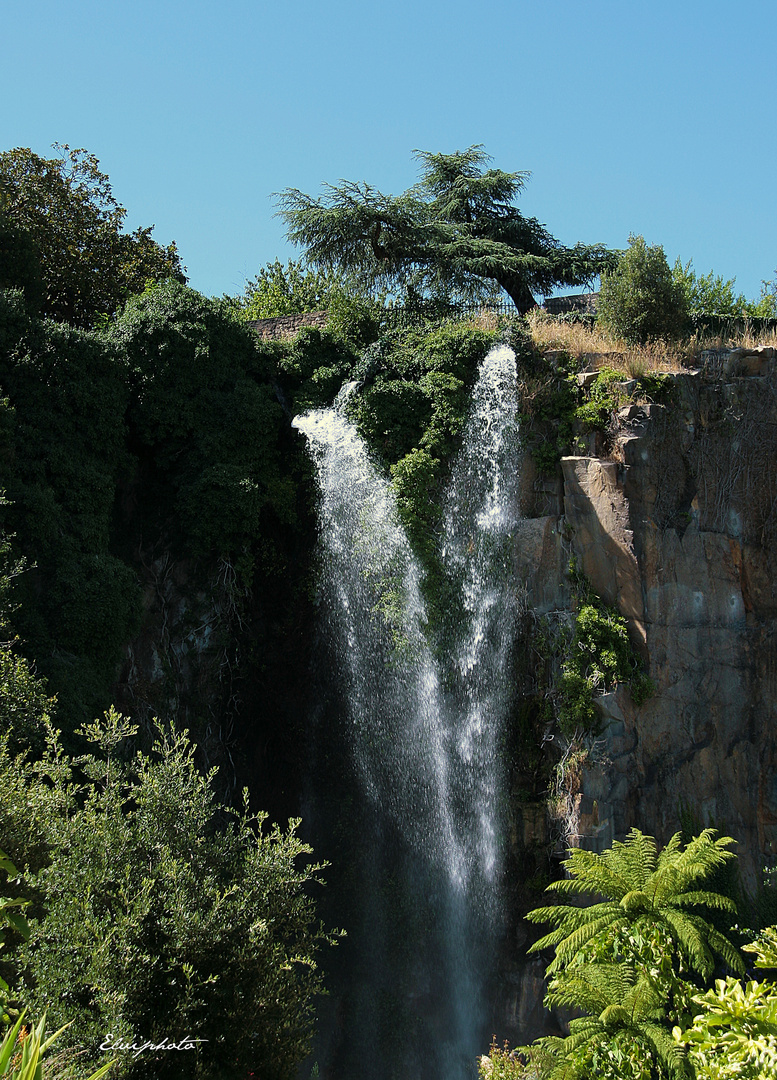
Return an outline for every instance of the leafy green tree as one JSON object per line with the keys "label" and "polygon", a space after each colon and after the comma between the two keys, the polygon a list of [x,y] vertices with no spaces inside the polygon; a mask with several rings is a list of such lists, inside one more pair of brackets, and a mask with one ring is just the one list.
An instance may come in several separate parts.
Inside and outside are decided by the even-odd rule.
{"label": "leafy green tree", "polygon": [[286,267],[277,259],[261,269],[258,275],[247,282],[240,304],[241,316],[246,319],[262,319],[308,312],[323,311],[328,308],[334,292],[342,288],[340,278],[331,271],[305,269],[300,262],[289,260]]}
{"label": "leafy green tree", "polygon": [[285,268],[278,259],[261,269],[257,276],[247,283],[243,296],[236,301],[241,318],[247,321],[311,312],[327,311],[327,330],[351,348],[360,349],[378,339],[385,313],[384,305],[385,294],[374,295],[364,290],[354,277],[346,278],[332,270],[305,268],[301,262],[290,260]]}
{"label": "leafy green tree", "polygon": [[693,315],[722,315],[733,316],[740,315],[744,310],[747,302],[743,294],[734,293],[735,279],[724,280],[720,275],[714,275],[712,270],[706,275],[697,275],[690,260],[684,266],[678,257],[672,270],[672,278],[685,292],[689,312]]}
{"label": "leafy green tree", "polygon": [[45,1011],[54,1025],[71,1023],[61,1043],[86,1049],[79,1076],[101,1062],[99,1047],[108,1032],[125,1043],[200,1038],[196,1055],[149,1050],[141,1055],[121,1054],[116,1074],[123,1078],[180,1076],[182,1066],[195,1078],[244,1078],[249,1069],[264,1080],[288,1080],[308,1050],[313,1018],[313,997],[322,987],[315,956],[331,938],[316,921],[311,888],[320,883],[320,867],[307,862],[311,850],[297,838],[295,821],[286,830],[264,828],[264,815],[232,814],[215,801],[210,776],[197,772],[187,735],[160,728],[152,756],[131,752],[134,728],[113,710],[81,732],[97,749],[70,760],[54,732],[46,755],[36,766],[12,757],[0,742],[0,828],[13,844],[25,843],[31,831],[44,839],[42,866],[26,876],[32,898],[30,941],[18,951],[23,995],[38,1015]]}
{"label": "leafy green tree", "polygon": [[534,218],[525,217],[514,204],[530,174],[486,168],[490,158],[479,145],[452,154],[416,153],[422,164],[421,182],[400,196],[386,196],[368,184],[347,181],[325,186],[325,195],[316,199],[296,189],[287,189],[279,195],[280,215],[288,226],[288,238],[304,247],[307,260],[316,267],[356,275],[369,285],[397,290],[404,295],[480,298],[492,297],[504,289],[522,314],[535,305],[535,293],[550,291],[558,285],[583,285],[614,265],[614,256],[601,245],[563,246]]}
{"label": "leafy green tree", "polygon": [[648,246],[642,236],[630,235],[628,250],[622,254],[614,270],[603,274],[597,306],[597,317],[601,323],[631,342],[642,343],[651,338],[678,337],[686,330],[688,322],[688,293],[685,285],[674,278],[661,245]]}
{"label": "leafy green tree", "polygon": [[0,154],[0,288],[22,287],[32,309],[79,327],[90,327],[100,315],[113,314],[130,295],[141,291],[149,280],[185,279],[175,243],[162,247],[151,237],[152,227],[139,228],[130,233],[121,231],[127,212],[113,197],[109,177],[100,171],[98,158],[84,150],[56,144],[57,158],[43,158],[27,148],[17,148]]}

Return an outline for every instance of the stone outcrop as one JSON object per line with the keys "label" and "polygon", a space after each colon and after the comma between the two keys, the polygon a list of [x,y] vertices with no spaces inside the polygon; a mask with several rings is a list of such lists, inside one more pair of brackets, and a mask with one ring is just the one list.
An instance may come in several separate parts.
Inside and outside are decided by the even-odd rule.
{"label": "stone outcrop", "polygon": [[712,825],[737,838],[743,879],[752,888],[765,861],[777,856],[777,383],[774,350],[737,350],[699,372],[677,374],[671,404],[630,404],[616,416],[610,459],[575,457],[563,459],[563,517],[548,515],[527,522],[518,538],[517,563],[528,581],[529,600],[541,611],[566,604],[563,567],[572,552],[596,591],[627,618],[634,646],[643,653],[657,691],[637,708],[625,687],[598,700],[605,725],[597,761],[582,771],[579,784],[579,842],[600,849],[635,825],[665,841],[678,829],[681,816],[699,826]]}
{"label": "stone outcrop", "polygon": [[260,338],[267,340],[288,340],[296,336],[299,331],[305,327],[324,328],[328,319],[328,311],[304,313],[250,321],[248,324]]}

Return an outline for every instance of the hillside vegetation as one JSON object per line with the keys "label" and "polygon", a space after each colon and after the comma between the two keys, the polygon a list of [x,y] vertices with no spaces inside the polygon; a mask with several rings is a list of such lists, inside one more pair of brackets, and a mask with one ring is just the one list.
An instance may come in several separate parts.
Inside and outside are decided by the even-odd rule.
{"label": "hillside vegetation", "polygon": [[[345,381],[357,383],[347,411],[394,490],[405,529],[424,566],[430,637],[452,612],[436,546],[444,491],[479,364],[494,344],[506,341],[516,353],[522,390],[521,436],[540,476],[557,476],[559,459],[606,432],[614,411],[633,400],[671,402],[671,387],[661,374],[692,366],[724,339],[691,334],[682,319],[711,296],[740,300],[686,267],[659,276],[684,317],[661,323],[596,324],[551,319],[539,312],[456,316],[454,302],[468,291],[495,293],[482,259],[500,259],[500,273],[527,310],[541,285],[583,281],[600,268],[618,276],[624,260],[596,246],[565,249],[512,205],[523,175],[486,169],[480,147],[462,155],[426,155],[423,195],[393,203],[396,248],[391,266],[356,263],[384,292],[336,269],[269,264],[239,297],[208,299],[187,286],[175,245],[162,249],[145,229],[123,233],[124,214],[92,155],[65,147],[51,160],[20,150],[0,154],[0,815],[1,1022],[14,1036],[0,1052],[0,1069],[10,1068],[18,1018],[67,1028],[56,1043],[66,1054],[44,1075],[84,1077],[104,1062],[99,1039],[201,1038],[192,1075],[203,1078],[292,1078],[311,1046],[322,956],[338,937],[315,913],[325,872],[296,831],[306,757],[316,578],[314,469],[290,420],[297,412],[329,405]],[[711,989],[721,964],[738,971],[742,959],[713,916],[735,914],[736,886],[714,877],[729,862],[728,842],[706,834],[684,848],[706,856],[689,904],[705,909],[699,917],[652,903],[645,881],[610,897],[606,933],[575,936],[579,914],[536,914],[558,926],[545,940],[560,959],[550,999],[586,1012],[568,1040],[534,1047],[521,1065],[495,1049],[483,1075],[569,1076],[725,1076],[711,1032],[694,1021],[692,1002],[743,1020],[748,1048],[776,1024],[772,991],[733,982]],[[542,626],[523,677],[536,691],[518,704],[504,752],[514,789],[526,802],[548,800],[554,784],[544,734],[597,733],[593,692],[626,683],[636,701],[653,689],[621,619],[571,567],[574,616],[567,627]],[[332,308],[327,329],[305,329],[289,342],[263,342],[246,323],[252,318],[309,310]],[[636,834],[629,849],[616,848],[611,861],[639,856],[635,882],[680,859],[679,841],[663,856]],[[118,1078],[179,1076],[175,1053],[137,1059],[124,1052],[113,1070]],[[284,213],[303,239],[323,205],[287,191]],[[400,306],[393,306],[384,286],[423,254],[425,262]],[[766,1076],[769,1041],[755,1065],[744,1051],[742,1076]],[[776,331],[745,332],[735,343],[776,345]],[[445,169],[458,168],[460,204],[446,200]],[[505,217],[481,237],[472,209]],[[605,865],[569,855],[578,879]],[[413,247],[419,228],[432,224],[436,247]],[[751,314],[769,315],[773,289],[767,286]],[[526,264],[518,243],[525,232],[534,246]],[[649,1034],[632,1046],[634,1016]],[[439,252],[456,250],[450,275]],[[266,810],[290,823],[270,825]]]}

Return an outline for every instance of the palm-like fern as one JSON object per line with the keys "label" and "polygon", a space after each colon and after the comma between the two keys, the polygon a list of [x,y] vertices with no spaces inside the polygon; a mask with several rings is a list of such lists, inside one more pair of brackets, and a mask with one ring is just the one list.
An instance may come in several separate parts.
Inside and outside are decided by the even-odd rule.
{"label": "palm-like fern", "polygon": [[611,848],[600,854],[573,848],[564,862],[570,877],[552,883],[548,888],[564,894],[585,894],[602,896],[603,901],[583,907],[561,904],[536,909],[527,916],[532,922],[550,922],[555,928],[532,946],[531,952],[555,945],[557,954],[547,970],[550,975],[564,970],[585,947],[622,932],[659,927],[668,935],[683,961],[707,980],[713,973],[716,953],[731,970],[740,973],[745,969],[739,951],[704,916],[691,909],[704,908],[735,912],[735,905],[727,896],[700,888],[712,873],[735,855],[727,849],[734,841],[728,837],[715,838],[715,830],[706,829],[683,849],[678,832],[658,854],[655,839],[633,828],[624,842],[614,842]]}
{"label": "palm-like fern", "polygon": [[638,974],[629,964],[592,963],[571,969],[553,981],[547,999],[549,1005],[575,1006],[589,1014],[570,1022],[570,1035],[566,1037],[546,1037],[521,1050],[530,1063],[527,1073],[549,1080],[589,1080],[593,1076],[686,1078],[692,1075],[685,1050],[672,1036],[663,1022],[663,1001],[661,993],[648,977]]}

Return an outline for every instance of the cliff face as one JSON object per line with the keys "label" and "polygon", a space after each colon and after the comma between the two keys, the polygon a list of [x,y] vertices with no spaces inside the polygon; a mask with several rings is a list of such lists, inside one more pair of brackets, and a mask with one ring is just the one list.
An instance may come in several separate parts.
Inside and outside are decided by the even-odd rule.
{"label": "cliff face", "polygon": [[635,824],[664,843],[677,828],[681,807],[700,825],[712,825],[738,839],[741,871],[751,887],[763,862],[777,852],[777,382],[774,358],[729,356],[722,371],[678,374],[669,404],[630,405],[619,412],[610,440],[611,460],[573,456],[562,460],[563,491],[543,490],[531,497],[561,512],[528,520],[518,541],[518,571],[528,582],[528,602],[540,612],[567,605],[562,572],[572,552],[596,591],[627,618],[634,647],[643,653],[657,692],[638,709],[624,688],[599,699],[605,726],[597,753],[580,775],[574,805],[576,841],[600,850]]}

